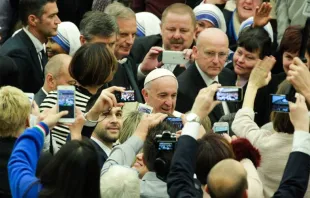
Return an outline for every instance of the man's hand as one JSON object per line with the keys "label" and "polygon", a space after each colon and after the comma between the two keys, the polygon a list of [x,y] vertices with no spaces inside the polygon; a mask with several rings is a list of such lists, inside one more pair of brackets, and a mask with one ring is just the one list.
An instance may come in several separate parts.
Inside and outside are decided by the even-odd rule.
{"label": "man's hand", "polygon": [[117,103],[117,101],[115,97],[114,92],[118,91],[120,92],[124,92],[126,88],[113,86],[113,87],[108,88],[103,90],[97,100],[93,106],[87,114],[87,119],[95,121],[98,120],[99,116],[101,113],[109,111],[112,107],[120,107],[124,105],[123,103]]}
{"label": "man's hand", "polygon": [[143,63],[142,61],[141,66],[140,68],[142,73],[147,74],[156,68],[159,68],[164,65],[162,63],[158,61],[158,55],[164,51],[163,48],[159,47],[152,47],[149,51],[144,58]]}
{"label": "man's hand", "polygon": [[80,108],[76,107],[75,112],[76,115],[75,122],[70,125],[69,126],[70,131],[71,135],[71,139],[74,140],[81,140],[82,137],[81,134],[82,129],[86,120],[85,119],[82,112],[81,112]]}
{"label": "man's hand", "polygon": [[138,125],[136,130],[134,134],[135,135],[139,137],[144,141],[148,133],[148,130],[152,127],[153,127],[157,125],[161,122],[168,116],[167,114],[157,113],[155,114],[144,114],[139,124]]}
{"label": "man's hand", "polygon": [[289,66],[289,70],[287,74],[287,78],[286,78],[294,87],[294,88],[304,96],[305,96],[308,102],[310,101],[310,73],[308,67],[297,57],[295,57],[292,64]]}
{"label": "man's hand", "polygon": [[221,85],[219,84],[212,84],[212,85],[202,89],[200,91],[196,98],[192,108],[191,112],[194,113],[199,116],[200,119],[202,119],[206,117],[213,109],[217,104],[221,104],[220,103],[219,101],[214,101],[214,96],[217,90]]}
{"label": "man's hand", "polygon": [[297,92],[295,96],[296,98],[296,103],[289,102],[290,114],[289,112],[290,119],[294,127],[295,131],[298,130],[309,132],[309,120],[308,109],[305,101],[305,97],[302,95],[298,93]]}
{"label": "man's hand", "polygon": [[48,126],[50,130],[56,125],[61,117],[67,115],[68,113],[68,111],[64,111],[57,113],[57,108],[56,104],[53,108],[46,110],[42,116],[43,116],[43,121],[41,122],[43,122]]}
{"label": "man's hand", "polygon": [[254,68],[251,73],[249,80],[249,86],[254,87],[252,88],[258,89],[265,86],[270,82],[271,78],[271,72],[270,72],[274,65],[276,61],[273,56],[269,57],[266,56],[262,61],[260,60],[257,62]]}
{"label": "man's hand", "polygon": [[271,17],[270,15],[272,8],[271,4],[269,3],[264,2],[259,6],[256,7],[256,11],[255,11],[253,27],[264,27],[270,21]]}

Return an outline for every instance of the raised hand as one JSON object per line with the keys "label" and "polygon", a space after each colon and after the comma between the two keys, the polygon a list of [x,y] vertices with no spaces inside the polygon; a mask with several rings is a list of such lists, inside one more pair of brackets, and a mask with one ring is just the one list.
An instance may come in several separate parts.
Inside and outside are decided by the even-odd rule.
{"label": "raised hand", "polygon": [[81,133],[83,127],[86,120],[85,119],[82,112],[81,112],[80,108],[76,107],[75,111],[76,115],[75,122],[70,125],[69,124],[69,128],[71,135],[71,139],[74,140],[72,139],[80,140],[82,138]]}
{"label": "raised hand", "polygon": [[158,61],[158,58],[159,54],[163,52],[163,48],[159,47],[152,47],[149,51],[144,58],[143,63],[142,61],[141,66],[140,68],[142,73],[147,74],[156,68],[159,68],[164,65],[162,63]]}
{"label": "raised hand", "polygon": [[255,66],[251,73],[249,80],[249,86],[251,86],[258,89],[267,85],[271,79],[271,72],[270,72],[274,65],[276,61],[274,57],[267,57],[267,56],[262,60],[258,61]]}
{"label": "raised hand", "polygon": [[256,27],[262,27],[266,25],[270,21],[271,17],[270,15],[272,8],[271,4],[269,3],[264,2],[259,6],[256,7],[256,9],[254,17],[254,21],[253,26]]}
{"label": "raised hand", "polygon": [[302,95],[298,93],[297,92],[295,96],[296,98],[296,103],[289,102],[290,114],[289,112],[290,118],[290,119],[294,127],[295,131],[298,130],[306,131],[309,132],[309,120],[308,109],[305,101],[305,97]]}

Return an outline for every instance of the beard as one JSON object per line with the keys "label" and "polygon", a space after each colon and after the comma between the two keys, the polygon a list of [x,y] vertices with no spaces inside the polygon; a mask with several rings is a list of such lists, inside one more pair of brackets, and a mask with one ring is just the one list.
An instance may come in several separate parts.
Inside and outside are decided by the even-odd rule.
{"label": "beard", "polygon": [[118,140],[119,136],[119,134],[116,136],[110,135],[108,131],[106,129],[100,128],[99,129],[95,129],[94,133],[104,142],[110,143],[114,143]]}

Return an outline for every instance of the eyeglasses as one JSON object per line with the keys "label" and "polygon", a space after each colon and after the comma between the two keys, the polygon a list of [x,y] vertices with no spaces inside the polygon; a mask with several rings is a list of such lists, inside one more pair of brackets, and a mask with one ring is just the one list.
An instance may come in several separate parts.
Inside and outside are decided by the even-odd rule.
{"label": "eyeglasses", "polygon": [[228,53],[224,52],[217,52],[219,53],[211,51],[208,51],[203,53],[205,54],[207,58],[212,59],[213,59],[217,56],[215,55],[218,55],[218,58],[222,60],[226,59],[228,57]]}

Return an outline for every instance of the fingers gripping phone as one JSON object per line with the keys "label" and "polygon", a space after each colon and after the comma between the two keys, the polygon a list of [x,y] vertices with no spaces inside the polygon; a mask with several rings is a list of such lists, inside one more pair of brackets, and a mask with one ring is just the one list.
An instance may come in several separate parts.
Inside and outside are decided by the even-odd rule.
{"label": "fingers gripping phone", "polygon": [[214,96],[214,100],[221,101],[238,102],[242,101],[243,97],[243,91],[241,87],[238,87],[228,86],[226,87],[220,87],[217,92],[216,92]]}
{"label": "fingers gripping phone", "polygon": [[223,134],[225,133],[229,135],[229,126],[228,122],[215,122],[213,126],[213,132],[219,134]]}
{"label": "fingers gripping phone", "polygon": [[75,122],[75,87],[73,86],[58,86],[57,88],[58,108],[58,112],[64,111],[68,111],[68,114],[62,117],[59,121],[60,122],[67,123],[71,123]]}
{"label": "fingers gripping phone", "polygon": [[135,92],[134,90],[127,90],[123,92],[114,92],[114,94],[118,103],[123,102],[134,102],[136,101]]}

